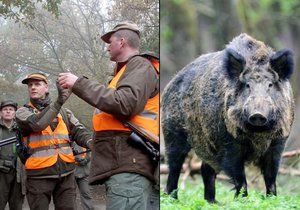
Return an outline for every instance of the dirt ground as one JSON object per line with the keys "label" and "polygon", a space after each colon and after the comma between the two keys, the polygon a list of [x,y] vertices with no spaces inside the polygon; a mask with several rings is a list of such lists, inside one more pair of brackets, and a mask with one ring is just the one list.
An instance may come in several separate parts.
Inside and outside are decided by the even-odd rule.
{"label": "dirt ground", "polygon": [[[96,186],[91,186],[91,188],[93,200],[94,209],[97,210],[105,210],[105,190],[104,185],[98,185]],[[81,204],[78,192],[77,191],[76,206],[77,208],[74,210],[83,210],[81,206]],[[29,206],[28,205],[26,197],[23,205],[23,210],[30,210]],[[52,201],[51,201],[49,210],[54,210],[54,206]],[[6,206],[5,210],[9,210],[8,206]]]}

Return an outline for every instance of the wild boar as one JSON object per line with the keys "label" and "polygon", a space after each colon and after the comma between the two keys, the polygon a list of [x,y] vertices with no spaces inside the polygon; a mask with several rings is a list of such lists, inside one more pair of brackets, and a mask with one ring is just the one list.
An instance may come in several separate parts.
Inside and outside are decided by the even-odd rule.
{"label": "wild boar", "polygon": [[223,51],[206,54],[201,56],[181,70],[170,82],[166,87],[162,96],[161,109],[161,120],[169,168],[169,174],[166,188],[166,192],[177,197],[177,186],[182,165],[191,147],[202,160],[201,172],[204,184],[204,198],[210,202],[215,202],[215,184],[216,174],[223,170],[230,177],[236,191],[234,196],[238,196],[243,188],[242,196],[247,196],[247,186],[244,168],[245,164],[252,162],[260,168],[265,181],[266,195],[276,195],[276,179],[282,154],[286,140],[289,135],[294,116],[294,104],[293,95],[289,80],[293,72],[294,65],[292,52],[286,49],[275,52],[268,46],[246,34],[241,34],[232,40]]}

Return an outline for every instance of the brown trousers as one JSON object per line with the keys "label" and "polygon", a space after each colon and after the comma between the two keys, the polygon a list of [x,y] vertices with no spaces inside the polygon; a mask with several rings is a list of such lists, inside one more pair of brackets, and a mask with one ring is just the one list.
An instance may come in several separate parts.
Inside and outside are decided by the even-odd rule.
{"label": "brown trousers", "polygon": [[9,210],[22,210],[22,206],[24,198],[24,195],[22,195],[21,184],[17,182],[16,173],[17,173],[14,169],[10,169],[10,171],[6,173],[4,172],[0,172],[0,190],[1,188],[0,197],[0,210],[4,209],[8,202],[9,206]]}
{"label": "brown trousers", "polygon": [[51,201],[51,197],[53,196],[53,201],[56,210],[75,210],[76,189],[74,173],[67,176],[59,178],[45,178],[37,179],[27,178],[26,186],[27,190],[26,196],[31,210],[49,210],[49,205]]}

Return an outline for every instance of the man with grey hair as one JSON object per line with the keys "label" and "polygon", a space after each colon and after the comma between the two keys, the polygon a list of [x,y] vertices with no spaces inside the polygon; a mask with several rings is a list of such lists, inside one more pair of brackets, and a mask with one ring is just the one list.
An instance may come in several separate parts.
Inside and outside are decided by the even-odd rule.
{"label": "man with grey hair", "polygon": [[[158,57],[152,54],[142,54],[139,52],[140,40],[140,31],[136,24],[129,22],[124,22],[117,25],[110,31],[103,35],[100,39],[109,44],[108,49],[110,56],[110,60],[116,62],[116,66],[114,70],[114,78],[106,85],[100,84],[85,77],[78,77],[71,73],[61,73],[58,80],[62,87],[71,89],[73,93],[88,103],[96,108],[93,118],[94,136],[91,163],[91,168],[89,180],[90,184],[105,184],[107,197],[107,209],[147,209],[147,203],[154,179],[154,171],[157,166],[141,148],[132,144],[132,140],[128,137],[132,134],[132,130],[124,125],[125,120],[136,124],[151,133],[158,136],[159,104],[159,90]],[[156,208],[158,209],[159,205],[158,202]]]}
{"label": "man with grey hair", "polygon": [[[0,209],[4,209],[8,202],[10,210],[21,210],[24,199],[25,191],[25,171],[23,166],[17,155],[16,148],[16,142],[2,147],[0,147],[0,185],[1,189],[0,198]],[[15,120],[15,114],[18,107],[17,103],[11,100],[5,100],[0,103],[0,140],[11,138],[16,136],[17,132],[17,128]]]}

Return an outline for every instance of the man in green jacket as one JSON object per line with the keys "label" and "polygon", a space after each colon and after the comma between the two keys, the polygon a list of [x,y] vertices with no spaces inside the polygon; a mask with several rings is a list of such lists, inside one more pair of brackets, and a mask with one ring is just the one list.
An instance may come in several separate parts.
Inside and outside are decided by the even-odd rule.
{"label": "man in green jacket", "polygon": [[[22,180],[24,180],[24,168],[17,156],[16,149],[16,143],[0,147],[0,186],[1,190],[0,197],[0,209],[4,209],[8,202],[10,210],[21,210],[24,198],[24,194],[22,192]],[[11,100],[1,102],[0,107],[1,118],[0,123],[0,138],[1,140],[16,136],[16,126],[14,118],[17,108],[17,104]]]}
{"label": "man in green jacket", "polygon": [[30,157],[26,160],[25,165],[27,177],[26,184],[27,191],[26,195],[31,210],[43,210],[48,209],[52,197],[56,209],[72,210],[75,209],[76,190],[74,174],[75,166],[75,161],[71,146],[70,139],[74,139],[81,146],[89,148],[91,136],[85,127],[75,117],[71,111],[62,106],[71,93],[67,90],[62,90],[58,84],[58,96],[56,100],[52,101],[49,95],[49,82],[47,76],[41,73],[34,73],[27,76],[22,83],[27,85],[30,101],[23,107],[19,108],[16,114],[16,120],[23,136],[23,142],[29,148]]}

